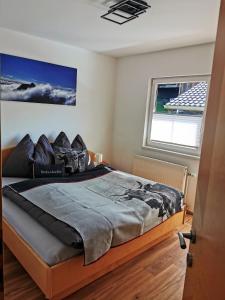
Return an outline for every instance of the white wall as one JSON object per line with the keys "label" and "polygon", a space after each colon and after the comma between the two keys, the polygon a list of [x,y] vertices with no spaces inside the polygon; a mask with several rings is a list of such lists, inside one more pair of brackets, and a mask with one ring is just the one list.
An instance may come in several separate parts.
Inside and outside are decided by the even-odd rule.
{"label": "white wall", "polygon": [[94,53],[86,50],[47,40],[3,29],[0,28],[0,53],[5,53],[73,67],[78,68],[77,101],[77,106],[69,106],[12,102],[1,102],[2,138],[2,147],[7,147],[14,144],[27,133],[30,133],[35,142],[43,132],[52,139],[63,129],[72,141],[77,133],[81,134],[88,146],[91,150],[104,153],[104,157],[109,161],[111,157],[112,141],[112,115],[115,86],[115,78],[116,60],[112,58]]}
{"label": "white wall", "polygon": [[[113,166],[129,172],[132,170],[132,162],[134,154],[139,154],[164,160],[189,166],[190,172],[197,173],[199,161],[157,151],[143,149],[142,146],[148,86],[148,82],[151,78],[171,76],[210,74],[211,70],[214,45],[210,44],[200,46],[183,48],[121,58],[117,60],[82,49],[0,28],[0,52],[1,52],[78,68],[78,82],[77,107],[72,107],[42,104],[34,104],[14,102],[1,102],[2,135],[2,147],[13,145],[24,135],[29,131],[35,142],[43,132],[52,139],[57,135],[59,131],[64,130],[72,140],[78,132],[83,136],[90,150],[104,152],[104,158],[109,161],[113,153]],[[193,209],[193,193],[194,189],[192,184],[189,190],[188,202],[190,209]]]}
{"label": "white wall", "polygon": [[[214,45],[212,44],[176,49],[152,53],[148,54],[125,57],[118,60],[117,71],[116,97],[114,118],[113,139],[113,166],[129,172],[132,170],[132,162],[134,154],[139,154],[164,160],[175,163],[182,164],[188,166],[191,172],[197,173],[198,167],[198,160],[196,160],[162,152],[143,149],[142,147],[146,106],[149,80],[153,78],[171,76],[211,74]],[[193,210],[193,192],[189,194],[188,205]]]}

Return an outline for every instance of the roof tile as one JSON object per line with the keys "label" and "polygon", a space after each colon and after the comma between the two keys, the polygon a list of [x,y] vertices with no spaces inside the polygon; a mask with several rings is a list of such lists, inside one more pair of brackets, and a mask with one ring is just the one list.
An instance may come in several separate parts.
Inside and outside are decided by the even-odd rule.
{"label": "roof tile", "polygon": [[200,107],[204,107],[206,102],[207,96],[208,86],[207,82],[201,82],[196,85],[184,93],[180,95],[176,98],[172,98],[167,104],[166,102],[166,106],[181,106]]}

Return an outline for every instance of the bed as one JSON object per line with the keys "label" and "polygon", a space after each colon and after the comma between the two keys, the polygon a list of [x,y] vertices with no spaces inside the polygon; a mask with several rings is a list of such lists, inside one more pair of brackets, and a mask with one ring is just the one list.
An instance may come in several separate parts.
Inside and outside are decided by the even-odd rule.
{"label": "bed", "polygon": [[[102,257],[93,263],[84,266],[84,256],[82,250],[72,248],[65,245],[34,220],[21,209],[9,200],[3,198],[3,240],[8,247],[27,271],[48,299],[61,299],[74,292],[131,259],[166,238],[178,225],[182,224],[184,216],[184,210],[177,212],[169,218],[149,231],[147,231],[139,237],[127,242],[122,245],[112,248]],[[12,177],[9,183],[9,179],[3,179],[3,184],[11,184],[20,180]],[[7,157],[12,149],[7,149],[2,151],[2,161]],[[41,243],[36,240],[35,236],[41,236]],[[31,226],[33,227],[32,234],[26,229]],[[91,156],[95,155],[91,152]]]}

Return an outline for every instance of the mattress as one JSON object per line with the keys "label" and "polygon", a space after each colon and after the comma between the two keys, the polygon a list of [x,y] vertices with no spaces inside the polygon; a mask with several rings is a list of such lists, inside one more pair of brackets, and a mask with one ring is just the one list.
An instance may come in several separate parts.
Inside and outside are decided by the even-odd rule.
{"label": "mattress", "polygon": [[[37,222],[25,212],[21,209],[15,204],[7,198],[3,196],[3,216],[14,229],[41,258],[45,262],[50,266],[56,265],[56,264],[66,260],[77,255],[79,255],[83,252],[81,249],[77,249],[68,246],[64,244],[56,238]],[[11,178],[3,178],[3,186],[24,180],[25,179]],[[32,228],[32,230],[27,230],[27,228]]]}

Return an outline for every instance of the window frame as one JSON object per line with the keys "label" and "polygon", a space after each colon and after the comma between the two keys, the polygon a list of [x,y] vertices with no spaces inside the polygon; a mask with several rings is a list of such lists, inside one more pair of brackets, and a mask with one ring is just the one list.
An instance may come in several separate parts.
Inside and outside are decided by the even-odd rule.
{"label": "window frame", "polygon": [[[177,76],[165,77],[153,78],[149,80],[148,87],[148,94],[147,99],[145,121],[144,130],[143,143],[142,148],[149,149],[166,152],[178,155],[199,159],[200,157],[202,142],[204,129],[206,109],[207,109],[208,95],[207,96],[206,105],[204,110],[202,123],[200,135],[200,147],[193,147],[182,145],[175,144],[159,141],[154,141],[150,140],[150,136],[151,132],[153,116],[154,114],[155,104],[157,97],[155,97],[157,90],[159,84],[190,82],[197,82],[206,81],[210,88],[210,84],[211,74],[204,74],[202,75],[197,75]],[[209,94],[209,88],[208,91]]]}

